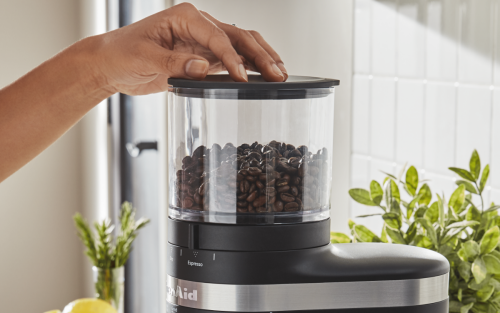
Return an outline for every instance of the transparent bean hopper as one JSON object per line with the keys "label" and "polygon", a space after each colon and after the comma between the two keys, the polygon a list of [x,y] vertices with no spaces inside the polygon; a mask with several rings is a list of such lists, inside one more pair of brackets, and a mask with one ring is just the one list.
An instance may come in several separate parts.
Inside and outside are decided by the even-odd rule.
{"label": "transparent bean hopper", "polygon": [[334,88],[340,84],[338,80],[291,75],[285,83],[266,82],[259,76],[250,76],[247,83],[234,82],[226,75],[212,75],[201,81],[169,79],[168,120],[168,195],[169,201],[167,275],[167,308],[169,313],[268,312],[389,313],[447,313],[449,268],[447,259],[435,252],[413,246],[379,243],[330,244],[330,213],[338,209],[331,197],[334,117]]}
{"label": "transparent bean hopper", "polygon": [[171,80],[173,86],[169,94],[169,144],[170,218],[189,221],[240,224],[264,224],[291,223],[324,220],[329,217],[330,195],[332,175],[332,153],[334,118],[334,86],[339,84],[339,80],[292,76],[284,83],[267,83],[259,76],[249,76],[249,83],[235,83],[227,76],[215,75],[203,81]]}

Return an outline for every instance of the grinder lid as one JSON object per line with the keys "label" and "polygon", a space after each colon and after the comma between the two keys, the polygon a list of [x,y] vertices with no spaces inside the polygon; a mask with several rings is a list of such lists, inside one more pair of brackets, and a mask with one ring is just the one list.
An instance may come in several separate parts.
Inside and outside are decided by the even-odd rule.
{"label": "grinder lid", "polygon": [[260,90],[296,89],[327,88],[333,87],[339,85],[340,81],[336,79],[323,78],[304,76],[298,76],[292,75],[288,77],[287,81],[283,82],[268,82],[260,75],[248,75],[248,82],[235,82],[228,74],[224,74],[220,75],[208,75],[202,80],[193,80],[174,78],[169,78],[168,83],[174,87],[187,88],[218,89]]}
{"label": "grinder lid", "polygon": [[174,78],[169,78],[168,83],[174,87],[169,90],[179,96],[193,98],[218,99],[239,99],[262,100],[301,99],[326,97],[332,93],[334,86],[339,86],[339,80],[333,79],[303,76],[289,76],[286,82],[266,82],[261,75],[248,75],[248,82],[235,82],[229,75],[207,75],[202,81]]}

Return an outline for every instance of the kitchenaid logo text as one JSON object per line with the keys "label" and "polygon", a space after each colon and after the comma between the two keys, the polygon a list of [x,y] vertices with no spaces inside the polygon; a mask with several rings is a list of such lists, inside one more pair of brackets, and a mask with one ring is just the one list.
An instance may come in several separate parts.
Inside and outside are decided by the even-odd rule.
{"label": "kitchenaid logo text", "polygon": [[179,286],[178,285],[175,289],[171,287],[168,287],[168,294],[173,297],[176,297],[182,299],[188,300],[197,301],[197,290],[193,290],[192,292],[188,292],[188,288],[184,288],[184,290]]}
{"label": "kitchenaid logo text", "polygon": [[203,267],[203,263],[199,263],[190,261],[188,259],[187,263],[188,261],[188,265],[193,266]]}

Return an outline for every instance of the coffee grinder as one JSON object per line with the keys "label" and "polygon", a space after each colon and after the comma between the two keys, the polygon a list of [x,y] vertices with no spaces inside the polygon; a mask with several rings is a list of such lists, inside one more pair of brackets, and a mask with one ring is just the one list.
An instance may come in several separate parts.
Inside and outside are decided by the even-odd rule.
{"label": "coffee grinder", "polygon": [[319,312],[346,313],[377,312],[448,313],[448,282],[449,264],[443,256],[430,250],[409,246],[379,243],[330,244],[330,193],[332,176],[334,88],[339,85],[339,80],[297,76],[290,76],[286,82],[266,82],[258,75],[250,75],[248,83],[234,82],[228,75],[211,75],[201,81],[170,79],[168,110],[168,172],[169,204],[167,266],[167,305],[169,313],[254,312]]}

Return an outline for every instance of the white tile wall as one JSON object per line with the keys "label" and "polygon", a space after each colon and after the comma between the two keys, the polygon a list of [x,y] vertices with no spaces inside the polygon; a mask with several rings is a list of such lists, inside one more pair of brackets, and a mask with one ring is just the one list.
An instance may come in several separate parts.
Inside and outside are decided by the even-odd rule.
{"label": "white tile wall", "polygon": [[[489,185],[484,193],[486,199],[500,204],[500,0],[355,0],[354,65],[353,90],[351,187],[368,188],[372,179],[381,181],[384,177],[381,170],[395,174],[406,162],[417,167],[422,178],[428,179],[433,192],[444,193],[448,199],[455,187],[456,176],[446,168],[450,166],[468,167],[469,159],[473,149],[479,150],[483,165],[489,162],[491,169]],[[373,209],[351,202],[351,216],[373,213]],[[380,218],[370,218],[360,221],[374,230],[379,230],[381,223]]]}

